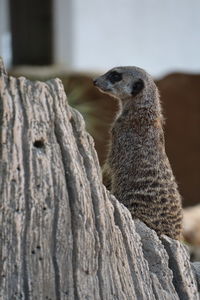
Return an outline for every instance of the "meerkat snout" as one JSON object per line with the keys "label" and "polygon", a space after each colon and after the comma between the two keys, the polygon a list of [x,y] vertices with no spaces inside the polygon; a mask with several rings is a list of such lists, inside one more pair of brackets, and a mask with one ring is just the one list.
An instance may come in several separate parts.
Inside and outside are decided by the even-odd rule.
{"label": "meerkat snout", "polygon": [[97,78],[93,81],[94,85],[102,92],[108,94],[113,97],[119,99],[123,101],[135,97],[142,92],[142,91],[145,87],[145,83],[143,82],[149,82],[147,81],[151,79],[150,78],[146,72],[145,74],[142,69],[135,67],[117,67],[110,70],[101,76]]}

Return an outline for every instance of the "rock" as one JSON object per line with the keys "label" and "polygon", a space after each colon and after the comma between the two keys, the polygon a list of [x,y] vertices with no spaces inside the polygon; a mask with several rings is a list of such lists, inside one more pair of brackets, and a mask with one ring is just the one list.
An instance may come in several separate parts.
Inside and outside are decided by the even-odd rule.
{"label": "rock", "polygon": [[162,241],[165,248],[168,254],[169,258],[169,268],[172,270],[173,274],[173,283],[176,290],[181,300],[182,299],[199,299],[199,297],[197,289],[197,283],[194,276],[193,271],[192,271],[189,259],[189,254],[185,246],[180,243],[181,242],[175,241],[173,240],[168,237],[163,237]]}
{"label": "rock", "polygon": [[169,259],[168,255],[161,241],[158,237],[155,231],[148,228],[145,224],[138,220],[135,221],[136,229],[137,233],[140,235],[142,243],[142,247],[145,259],[147,260],[152,280],[154,287],[154,291],[159,299],[179,299],[178,295],[173,284],[173,274],[172,270],[168,267]]}
{"label": "rock", "polygon": [[193,271],[197,284],[199,294],[200,292],[200,262],[195,262],[191,263],[192,271]]}

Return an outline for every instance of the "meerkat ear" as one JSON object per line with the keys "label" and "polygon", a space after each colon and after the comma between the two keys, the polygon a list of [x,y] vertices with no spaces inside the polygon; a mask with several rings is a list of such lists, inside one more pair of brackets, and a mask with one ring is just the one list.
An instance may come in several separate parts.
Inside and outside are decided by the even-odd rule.
{"label": "meerkat ear", "polygon": [[144,87],[144,83],[142,79],[139,79],[137,80],[133,83],[132,88],[131,94],[134,96],[136,96]]}

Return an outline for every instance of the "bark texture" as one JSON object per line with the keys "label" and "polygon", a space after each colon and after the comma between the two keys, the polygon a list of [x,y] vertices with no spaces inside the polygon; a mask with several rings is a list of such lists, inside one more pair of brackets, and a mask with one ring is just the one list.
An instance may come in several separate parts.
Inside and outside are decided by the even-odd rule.
{"label": "bark texture", "polygon": [[99,299],[103,300],[118,299],[160,299],[199,299],[197,283],[198,279],[198,268],[190,265],[188,254],[183,245],[166,237],[160,240],[154,232],[138,220],[133,221],[128,210],[115,199],[103,186],[100,169],[92,138],[85,130],[85,126],[82,116],[68,105],[61,81],[57,79],[46,82],[32,82],[24,78],[15,78],[7,76],[1,60],[0,65],[0,240],[0,299],[5,300],[20,299],[29,300]]}

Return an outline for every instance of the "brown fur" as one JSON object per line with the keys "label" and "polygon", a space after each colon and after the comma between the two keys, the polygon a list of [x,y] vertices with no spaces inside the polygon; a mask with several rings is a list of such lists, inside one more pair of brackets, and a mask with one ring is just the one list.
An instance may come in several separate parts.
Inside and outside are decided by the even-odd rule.
{"label": "brown fur", "polygon": [[163,127],[163,119],[158,91],[156,86],[150,75],[140,68],[134,67],[119,67],[113,69],[96,79],[94,83],[100,90],[114,97],[119,99],[119,112],[111,128],[111,142],[105,168],[105,174],[110,174],[111,184],[111,191],[116,197],[120,201],[129,209],[134,218],[139,218],[158,233],[158,235],[165,234],[172,238],[180,239],[182,227],[182,212],[181,199],[173,173],[165,151]]}

